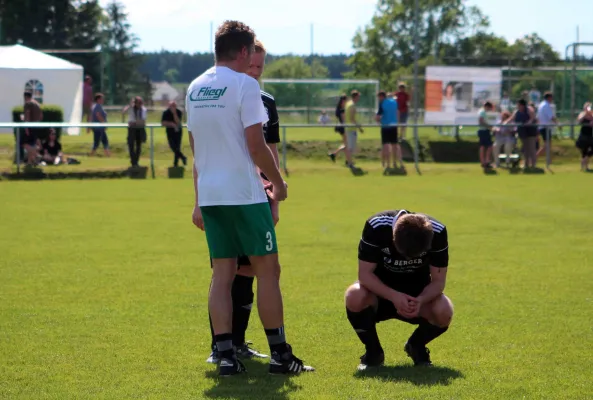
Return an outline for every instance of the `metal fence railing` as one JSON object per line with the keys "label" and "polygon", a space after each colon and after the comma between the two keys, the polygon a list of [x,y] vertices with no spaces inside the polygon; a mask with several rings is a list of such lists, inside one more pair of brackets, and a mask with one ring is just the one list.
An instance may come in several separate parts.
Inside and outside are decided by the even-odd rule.
{"label": "metal fence railing", "polygon": [[[23,128],[124,128],[128,128],[128,125],[123,123],[106,123],[102,124],[94,123],[82,123],[78,124],[66,123],[49,123],[0,123],[0,129],[12,129],[15,133],[15,149],[17,169],[17,173],[20,173],[20,167],[21,161],[20,157],[21,137]],[[479,125],[473,125],[441,124],[409,123],[411,124],[396,124],[391,126],[404,127],[413,131],[413,152],[415,168],[420,174],[419,161],[419,156],[420,146],[418,128],[431,128],[448,130],[459,136],[464,136],[475,135],[475,132],[479,129]],[[319,127],[331,128],[336,125],[302,124],[281,124],[281,168],[288,173],[287,156],[288,149],[287,130],[298,128],[321,128]],[[146,124],[145,127],[148,133],[147,137],[149,146],[150,164],[151,175],[154,180],[155,176],[155,129],[162,129],[161,124]],[[579,125],[568,123],[561,123],[552,125],[538,125],[539,128],[546,128],[548,143],[552,136],[553,129],[567,127],[573,129]],[[361,124],[357,126],[353,125],[342,125],[343,127],[355,129],[359,127],[364,128],[376,128],[380,126],[376,124]],[[546,146],[546,167],[549,168],[551,161],[551,155],[550,146]],[[462,129],[468,131],[473,128],[473,133],[463,134],[459,133]],[[508,124],[505,127],[518,127],[522,125]],[[504,126],[502,125],[492,124],[491,127]]]}

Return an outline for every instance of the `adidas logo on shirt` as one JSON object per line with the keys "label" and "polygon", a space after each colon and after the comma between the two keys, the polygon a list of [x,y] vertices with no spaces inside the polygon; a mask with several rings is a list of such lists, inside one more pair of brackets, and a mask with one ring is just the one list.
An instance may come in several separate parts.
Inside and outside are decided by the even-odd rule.
{"label": "adidas logo on shirt", "polygon": [[385,248],[381,250],[385,253],[385,254],[390,255],[390,252],[389,248]]}

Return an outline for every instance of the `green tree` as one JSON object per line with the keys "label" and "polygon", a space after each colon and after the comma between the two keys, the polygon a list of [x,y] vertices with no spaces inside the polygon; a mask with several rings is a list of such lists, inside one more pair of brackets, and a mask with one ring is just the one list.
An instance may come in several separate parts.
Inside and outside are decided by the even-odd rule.
{"label": "green tree", "polygon": [[[265,90],[274,96],[277,102],[284,107],[309,107],[320,103],[323,90],[322,85],[295,82],[293,83],[269,83],[265,85]],[[285,79],[324,79],[328,77],[328,69],[318,60],[314,60],[310,65],[306,63],[304,58],[295,56],[278,59],[270,63],[266,68],[264,72],[264,78]]]}
{"label": "green tree", "polygon": [[319,79],[328,77],[328,69],[318,60],[314,60],[311,64],[307,64],[304,58],[296,56],[291,56],[289,57],[281,58],[272,62],[266,66],[264,73],[264,78],[289,79],[308,79],[315,78]]}
{"label": "green tree", "polygon": [[109,77],[110,97],[116,104],[127,104],[131,97],[138,95],[144,96],[147,102],[151,95],[148,85],[146,84],[147,78],[142,76],[138,71],[138,67],[142,62],[142,57],[134,52],[138,44],[138,37],[131,32],[131,26],[128,20],[128,15],[125,10],[125,6],[116,0],[112,0],[106,7],[108,18],[106,29],[107,41],[106,49],[109,53],[110,59],[109,65],[110,69]]}
{"label": "green tree", "polygon": [[517,40],[512,45],[510,49],[512,58],[524,66],[536,67],[545,65],[556,64],[560,61],[560,56],[552,47],[552,46],[535,33],[532,33]]}
{"label": "green tree", "polygon": [[169,68],[165,73],[164,76],[165,80],[170,83],[174,83],[177,82],[179,76],[179,72],[177,69],[173,68]]}
{"label": "green tree", "polygon": [[[414,0],[379,0],[375,14],[369,24],[364,29],[359,29],[353,39],[354,54],[348,62],[354,68],[350,76],[373,78],[379,79],[382,84],[388,84],[394,71],[410,66],[414,59]],[[468,6],[466,0],[419,0],[419,20],[418,33],[420,37],[418,51],[420,58],[425,58],[439,53],[443,46],[451,45],[462,39],[485,31],[490,23],[477,7]]]}

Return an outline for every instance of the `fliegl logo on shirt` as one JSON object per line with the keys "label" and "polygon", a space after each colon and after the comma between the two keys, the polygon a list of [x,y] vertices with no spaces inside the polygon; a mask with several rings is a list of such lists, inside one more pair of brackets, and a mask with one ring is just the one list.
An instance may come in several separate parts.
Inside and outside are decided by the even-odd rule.
{"label": "fliegl logo on shirt", "polygon": [[203,87],[196,89],[191,92],[189,97],[190,101],[215,101],[220,99],[226,93],[227,87],[222,88]]}

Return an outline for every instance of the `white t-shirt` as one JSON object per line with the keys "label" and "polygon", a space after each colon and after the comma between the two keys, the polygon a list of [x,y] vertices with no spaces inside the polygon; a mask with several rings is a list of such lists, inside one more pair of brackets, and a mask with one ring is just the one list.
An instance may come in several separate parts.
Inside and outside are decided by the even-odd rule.
{"label": "white t-shirt", "polygon": [[255,79],[226,67],[215,66],[205,72],[191,83],[188,89],[186,101],[187,124],[194,141],[195,165],[198,172],[198,205],[203,206],[226,205],[247,205],[267,202],[267,197],[257,169],[249,153],[244,132],[247,127],[268,122],[268,117],[262,101],[259,84]]}
{"label": "white t-shirt", "polygon": [[549,102],[544,100],[539,104],[537,112],[537,118],[540,123],[539,130],[547,127],[545,126],[553,124],[553,119],[555,116],[554,110],[552,106]]}
{"label": "white t-shirt", "polygon": [[147,110],[144,106],[139,109],[135,109],[134,107],[130,107],[128,110],[128,122],[145,121],[147,118]]}

